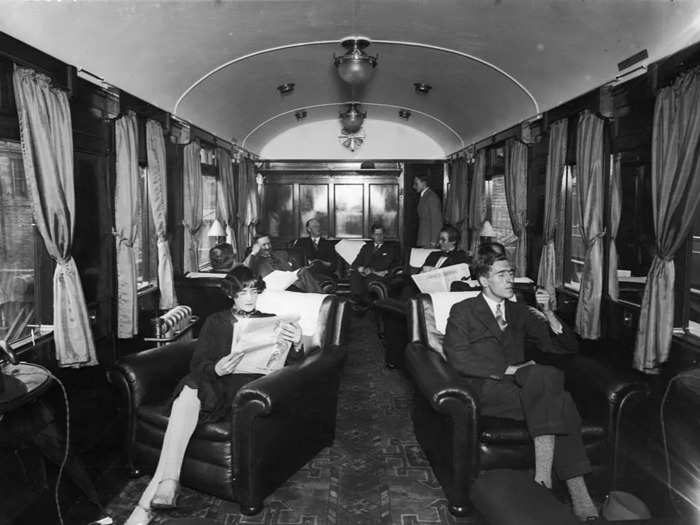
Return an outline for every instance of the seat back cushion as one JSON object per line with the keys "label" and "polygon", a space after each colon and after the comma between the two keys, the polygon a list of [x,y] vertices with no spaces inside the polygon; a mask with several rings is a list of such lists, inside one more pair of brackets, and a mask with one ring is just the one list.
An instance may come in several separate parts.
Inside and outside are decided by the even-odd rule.
{"label": "seat back cushion", "polygon": [[409,266],[413,269],[420,270],[424,264],[429,254],[437,250],[430,248],[411,248],[411,250],[409,262]]}
{"label": "seat back cushion", "polygon": [[314,345],[321,345],[322,334],[327,333],[329,309],[324,303],[332,302],[334,297],[326,294],[308,293],[303,293],[281,290],[266,290],[258,297],[257,309],[262,312],[280,315],[300,315],[300,323],[303,335],[312,340]]}
{"label": "seat back cushion", "polygon": [[430,348],[438,352],[443,358],[445,357],[442,345],[448,317],[451,309],[454,304],[464,300],[478,295],[481,291],[470,291],[466,292],[437,292],[430,294],[422,295],[419,304],[419,308],[422,308],[422,321],[424,324],[421,331],[424,335],[425,339],[423,343]]}
{"label": "seat back cushion", "polygon": [[366,241],[361,239],[342,239],[335,245],[336,252],[348,265],[352,264],[362,248]]}

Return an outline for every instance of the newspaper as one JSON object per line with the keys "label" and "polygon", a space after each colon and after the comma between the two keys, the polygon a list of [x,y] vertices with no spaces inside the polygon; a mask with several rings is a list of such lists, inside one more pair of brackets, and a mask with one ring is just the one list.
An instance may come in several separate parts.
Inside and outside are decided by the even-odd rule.
{"label": "newspaper", "polygon": [[298,278],[297,271],[286,271],[274,270],[263,278],[266,285],[266,289],[271,290],[285,290],[295,282]]}
{"label": "newspaper", "polygon": [[243,355],[236,366],[234,373],[245,373],[268,374],[283,367],[292,344],[287,341],[278,341],[279,327],[282,322],[298,322],[301,317],[297,315],[251,318],[238,319],[234,329],[234,335],[231,348],[231,354]]}
{"label": "newspaper", "polygon": [[470,274],[469,266],[464,262],[459,264],[437,269],[422,273],[412,275],[412,278],[422,293],[445,292],[450,291],[450,286],[453,281],[457,281],[469,278]]}

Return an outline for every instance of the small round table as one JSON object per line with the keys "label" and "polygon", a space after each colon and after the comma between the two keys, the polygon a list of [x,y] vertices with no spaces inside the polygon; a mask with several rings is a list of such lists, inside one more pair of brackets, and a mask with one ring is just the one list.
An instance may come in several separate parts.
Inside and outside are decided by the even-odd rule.
{"label": "small round table", "polygon": [[42,394],[47,389],[50,384],[50,377],[44,368],[36,365],[25,363],[20,363],[16,365],[7,364],[3,366],[1,370],[4,389],[0,394],[0,415],[19,407]]}

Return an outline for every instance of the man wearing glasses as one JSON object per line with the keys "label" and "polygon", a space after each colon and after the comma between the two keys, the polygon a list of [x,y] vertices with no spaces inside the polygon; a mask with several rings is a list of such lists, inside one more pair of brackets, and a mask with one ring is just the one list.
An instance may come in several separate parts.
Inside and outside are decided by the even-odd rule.
{"label": "man wearing glasses", "polygon": [[482,288],[482,294],[455,304],[450,311],[443,344],[446,358],[477,392],[484,415],[524,421],[534,442],[535,458],[535,482],[551,488],[553,472],[566,483],[572,498],[574,514],[581,519],[597,517],[597,510],[590,497],[583,476],[591,470],[590,463],[586,456],[581,435],[581,420],[573,399],[564,388],[563,373],[556,368],[525,360],[525,339],[533,340],[541,352],[562,353],[549,336],[548,324],[543,322],[529,310],[527,305],[509,300],[514,294],[513,284],[514,272],[505,255],[489,250],[478,253],[472,269]]}

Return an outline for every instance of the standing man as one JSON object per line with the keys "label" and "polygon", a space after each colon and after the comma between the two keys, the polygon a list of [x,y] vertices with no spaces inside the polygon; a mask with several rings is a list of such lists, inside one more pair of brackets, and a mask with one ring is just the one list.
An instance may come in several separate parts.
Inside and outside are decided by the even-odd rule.
{"label": "standing man", "polygon": [[418,247],[431,248],[435,246],[441,228],[443,223],[440,200],[436,193],[428,186],[428,176],[424,175],[415,175],[413,183],[413,189],[420,194],[417,210],[418,216],[418,231],[416,243]]}
{"label": "standing man", "polygon": [[[273,251],[269,235],[261,233],[256,235],[250,252],[243,262],[243,264],[249,267],[254,273],[264,277],[276,270],[281,271],[294,271],[294,266],[285,250],[280,250]],[[302,291],[312,293],[321,293],[321,288],[318,281],[311,273],[307,267],[298,269],[297,274],[298,279],[292,285]]]}
{"label": "standing man", "polygon": [[384,230],[382,224],[375,224],[371,227],[373,240],[365,243],[351,266],[350,281],[351,291],[356,302],[361,306],[366,306],[369,302],[368,283],[372,281],[383,280],[391,269],[401,264],[399,244],[393,243],[385,243],[384,238]]}
{"label": "standing man", "polygon": [[317,219],[313,218],[306,221],[306,230],[309,236],[300,238],[295,241],[294,246],[302,251],[304,257],[310,269],[315,275],[319,275],[323,278],[332,278],[337,266],[337,257],[334,245],[327,239],[321,236],[321,222]]}
{"label": "standing man", "polygon": [[581,420],[575,403],[564,387],[563,373],[556,368],[525,360],[525,338],[533,340],[542,352],[561,353],[550,337],[546,324],[537,319],[524,304],[510,301],[514,293],[513,286],[514,272],[506,258],[492,251],[485,251],[477,255],[474,265],[475,275],[482,287],[482,293],[478,296],[455,304],[450,311],[443,344],[446,358],[460,375],[475,389],[480,400],[482,414],[524,421],[534,442],[535,460],[534,482],[551,488],[553,470],[559,479],[565,481],[572,500],[574,514],[583,521],[596,518],[598,513],[582,476],[592,469],[585,452],[581,433]]}

